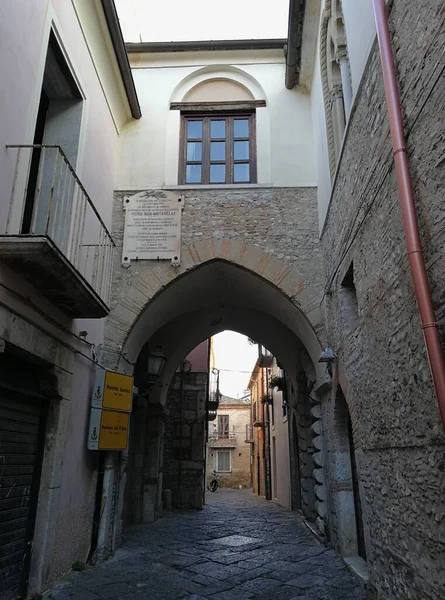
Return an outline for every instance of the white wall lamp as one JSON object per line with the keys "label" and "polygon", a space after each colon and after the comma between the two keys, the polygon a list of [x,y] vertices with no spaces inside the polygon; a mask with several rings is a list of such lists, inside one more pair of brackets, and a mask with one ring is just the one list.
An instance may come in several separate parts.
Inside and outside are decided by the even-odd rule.
{"label": "white wall lamp", "polygon": [[337,357],[336,356],[332,348],[326,348],[322,352],[318,361],[320,363],[326,363],[326,369],[329,374],[329,375],[332,379],[332,365],[335,361]]}

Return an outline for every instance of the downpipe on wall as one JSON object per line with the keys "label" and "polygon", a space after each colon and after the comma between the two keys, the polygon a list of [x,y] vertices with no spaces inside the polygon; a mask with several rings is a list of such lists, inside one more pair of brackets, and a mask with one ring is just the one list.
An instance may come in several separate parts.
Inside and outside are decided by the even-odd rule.
{"label": "downpipe on wall", "polygon": [[421,244],[412,183],[407,155],[402,113],[390,37],[388,17],[385,0],[373,0],[373,4],[384,82],[385,93],[388,110],[396,173],[405,234],[406,245],[424,338],[433,379],[442,422],[442,426],[445,432],[445,363],[427,273],[426,267]]}
{"label": "downpipe on wall", "polygon": [[[268,402],[267,404],[264,404],[264,411],[265,419],[264,423],[265,439],[265,457],[266,485],[265,496],[267,500],[272,500],[271,463],[270,438],[270,406]],[[268,369],[263,369],[263,376],[265,383],[265,394],[268,396],[271,391],[269,385]]]}

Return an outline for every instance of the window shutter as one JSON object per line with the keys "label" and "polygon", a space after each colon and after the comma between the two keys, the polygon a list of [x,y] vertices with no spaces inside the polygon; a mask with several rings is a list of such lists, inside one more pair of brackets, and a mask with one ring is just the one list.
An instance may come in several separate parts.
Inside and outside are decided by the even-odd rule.
{"label": "window shutter", "polygon": [[229,436],[229,416],[227,415],[219,415],[218,418],[218,433],[219,437],[223,437],[228,438]]}
{"label": "window shutter", "polygon": [[230,451],[226,450],[222,450],[224,451],[218,451],[217,454],[217,471],[229,472],[230,470]]}

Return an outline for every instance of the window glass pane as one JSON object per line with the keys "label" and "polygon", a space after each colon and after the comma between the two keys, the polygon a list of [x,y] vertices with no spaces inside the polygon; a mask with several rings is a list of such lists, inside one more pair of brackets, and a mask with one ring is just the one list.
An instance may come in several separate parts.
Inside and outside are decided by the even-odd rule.
{"label": "window glass pane", "polygon": [[242,137],[248,137],[249,135],[249,123],[248,119],[235,119],[234,122],[234,136],[235,138]]}
{"label": "window glass pane", "polygon": [[234,159],[237,160],[243,160],[249,159],[249,142],[247,141],[235,141],[234,144]]}
{"label": "window glass pane", "polygon": [[201,183],[201,165],[187,165],[186,168],[186,183]]}
{"label": "window glass pane", "polygon": [[225,160],[225,142],[211,142],[211,145],[210,160],[215,161],[221,160],[221,161]]}
{"label": "window glass pane", "polygon": [[188,142],[187,145],[187,161],[201,161],[202,159],[202,143],[200,142]]}
{"label": "window glass pane", "polygon": [[226,124],[225,120],[211,120],[211,138],[225,138],[225,129]]}
{"label": "window glass pane", "polygon": [[243,163],[239,164],[235,164],[234,167],[234,182],[249,182],[250,180],[250,167],[248,163]]}
{"label": "window glass pane", "polygon": [[210,166],[210,182],[213,183],[225,183],[225,165],[214,165],[214,164]]}
{"label": "window glass pane", "polygon": [[202,121],[188,121],[187,124],[187,137],[190,139],[201,139],[202,137]]}

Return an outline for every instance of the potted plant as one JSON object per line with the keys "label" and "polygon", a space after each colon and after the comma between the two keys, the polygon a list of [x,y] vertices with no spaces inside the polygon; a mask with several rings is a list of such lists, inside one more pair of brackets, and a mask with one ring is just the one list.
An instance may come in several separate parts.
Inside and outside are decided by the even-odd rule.
{"label": "potted plant", "polygon": [[285,383],[284,378],[285,377],[277,376],[276,375],[271,377],[269,382],[269,386],[271,389],[276,388],[280,391],[284,391],[285,387]]}
{"label": "potted plant", "polygon": [[262,403],[265,404],[269,404],[269,405],[273,403],[273,399],[270,395],[266,394],[264,394],[261,399]]}

